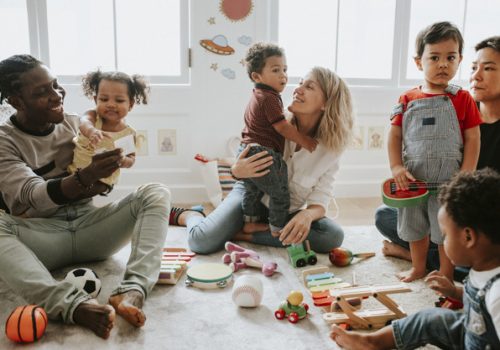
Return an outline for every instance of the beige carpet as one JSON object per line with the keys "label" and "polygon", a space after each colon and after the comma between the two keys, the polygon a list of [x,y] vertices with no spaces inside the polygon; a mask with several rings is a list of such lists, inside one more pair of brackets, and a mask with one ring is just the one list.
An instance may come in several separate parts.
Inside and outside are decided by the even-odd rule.
{"label": "beige carpet", "polygon": [[[244,274],[250,274],[260,277],[264,286],[264,294],[261,306],[254,309],[240,309],[231,301],[231,286],[224,289],[208,291],[184,287],[184,276],[176,286],[157,286],[146,303],[145,310],[148,318],[145,327],[137,330],[119,318],[108,340],[102,340],[89,331],[79,327],[50,322],[44,337],[34,345],[22,346],[22,349],[144,349],[284,349],[338,349],[328,336],[329,327],[322,319],[322,310],[312,305],[312,301],[300,279],[301,269],[291,268],[286,250],[252,245],[252,249],[257,250],[264,259],[273,259],[279,264],[279,272],[270,278],[264,277],[257,268],[235,273],[236,278]],[[377,256],[344,268],[332,267],[326,255],[318,255],[318,264],[330,266],[332,272],[349,283],[355,270],[358,284],[375,284],[398,281],[393,274],[409,267],[408,263],[395,259],[384,257],[380,252],[382,238],[373,226],[346,226],[346,238],[343,246],[355,252],[376,251]],[[304,292],[306,302],[311,305],[309,317],[294,325],[285,320],[279,321],[274,318],[274,311],[291,290],[296,289]],[[103,281],[103,289],[98,299],[104,303],[122,274],[129,251],[127,247],[104,263],[87,265],[96,271]],[[437,298],[421,281],[409,284],[414,292],[393,296],[408,314],[425,307],[432,307]],[[0,321],[4,323],[13,307],[24,304],[22,299],[15,294],[0,280]],[[171,227],[168,234],[167,246],[186,247],[185,228]],[[197,256],[190,264],[219,261],[222,252],[208,256]],[[9,341],[2,331],[0,338],[0,349],[16,349],[21,347]],[[57,279],[62,278],[72,267],[53,273]]]}

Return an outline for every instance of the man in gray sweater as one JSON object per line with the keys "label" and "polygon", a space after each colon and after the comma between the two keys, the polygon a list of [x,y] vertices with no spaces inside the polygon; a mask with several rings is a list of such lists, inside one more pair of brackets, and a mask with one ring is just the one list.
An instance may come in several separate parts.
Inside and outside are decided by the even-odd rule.
{"label": "man in gray sweater", "polygon": [[[34,57],[27,55],[15,55],[0,62],[0,104],[5,99],[17,111],[0,128],[0,209],[0,257],[0,278],[28,302],[42,306],[50,318],[68,323],[75,323],[90,329],[100,337],[108,338],[114,323],[115,311],[136,327],[143,326],[146,318],[142,309],[143,303],[157,281],[161,262],[161,250],[166,237],[170,207],[170,192],[163,184],[151,184],[141,186],[124,198],[100,208],[93,207],[91,199],[95,195],[107,192],[107,187],[98,180],[108,176],[120,167],[123,156],[121,148],[95,155],[89,166],[69,176],[66,169],[73,157],[73,139],[78,131],[79,117],[64,113],[63,103],[65,92],[47,67]],[[122,282],[113,291],[109,299],[111,305],[101,305],[85,292],[66,281],[56,281],[48,271],[68,265],[104,259],[115,253],[132,240],[132,251]]]}

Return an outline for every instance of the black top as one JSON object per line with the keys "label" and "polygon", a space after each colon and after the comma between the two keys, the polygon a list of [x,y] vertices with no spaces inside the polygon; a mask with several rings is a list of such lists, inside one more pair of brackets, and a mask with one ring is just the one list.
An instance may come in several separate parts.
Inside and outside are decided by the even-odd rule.
{"label": "black top", "polygon": [[490,124],[484,123],[480,125],[481,139],[481,145],[479,159],[477,169],[488,167],[492,168],[500,173],[500,119],[494,123]]}

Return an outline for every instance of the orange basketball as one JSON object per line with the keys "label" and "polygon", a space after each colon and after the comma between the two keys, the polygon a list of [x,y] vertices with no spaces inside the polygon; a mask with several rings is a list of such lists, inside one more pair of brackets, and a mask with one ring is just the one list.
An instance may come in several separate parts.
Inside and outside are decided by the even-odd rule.
{"label": "orange basketball", "polygon": [[5,329],[7,337],[14,342],[23,343],[28,343],[36,341],[44,334],[48,321],[46,313],[42,307],[35,305],[18,306],[10,315],[7,319]]}

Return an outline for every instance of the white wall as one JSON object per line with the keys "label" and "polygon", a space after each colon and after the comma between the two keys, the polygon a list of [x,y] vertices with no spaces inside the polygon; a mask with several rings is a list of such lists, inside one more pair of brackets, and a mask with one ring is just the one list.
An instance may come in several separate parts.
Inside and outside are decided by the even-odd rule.
{"label": "white wall", "polygon": [[[243,112],[251,91],[252,85],[241,62],[248,47],[239,43],[237,39],[243,35],[251,37],[254,41],[269,40],[268,11],[269,1],[255,0],[252,12],[245,20],[236,22],[228,20],[219,10],[219,0],[192,0],[191,15],[191,37],[192,57],[191,84],[184,86],[153,86],[151,100],[149,106],[136,106],[129,115],[128,122],[138,130],[148,130],[149,156],[138,156],[134,168],[123,171],[119,184],[112,193],[111,199],[121,196],[142,183],[153,181],[163,182],[171,188],[174,202],[198,202],[207,200],[197,162],[192,158],[197,152],[212,157],[227,156],[226,143],[229,137],[239,134],[243,125]],[[348,150],[344,155],[336,184],[337,197],[379,196],[381,181],[389,175],[385,142],[382,149],[374,150],[368,149],[367,128],[373,126],[387,128],[389,124],[388,114],[401,91],[352,87],[355,104],[358,125],[364,127],[364,148],[359,150]],[[198,42],[203,39],[209,39],[219,34],[224,34],[235,51],[234,55],[222,56],[206,51]],[[92,107],[92,103],[83,96],[79,85],[67,86],[66,110],[79,112]],[[175,155],[159,155],[157,133],[159,129],[175,129],[177,134],[177,151]],[[293,86],[289,86],[282,94],[285,105],[291,100]],[[221,74],[222,69],[231,68],[237,77],[233,80],[228,79]],[[215,25],[208,22],[210,17],[215,17]],[[210,68],[213,63],[219,65],[216,71]]]}

